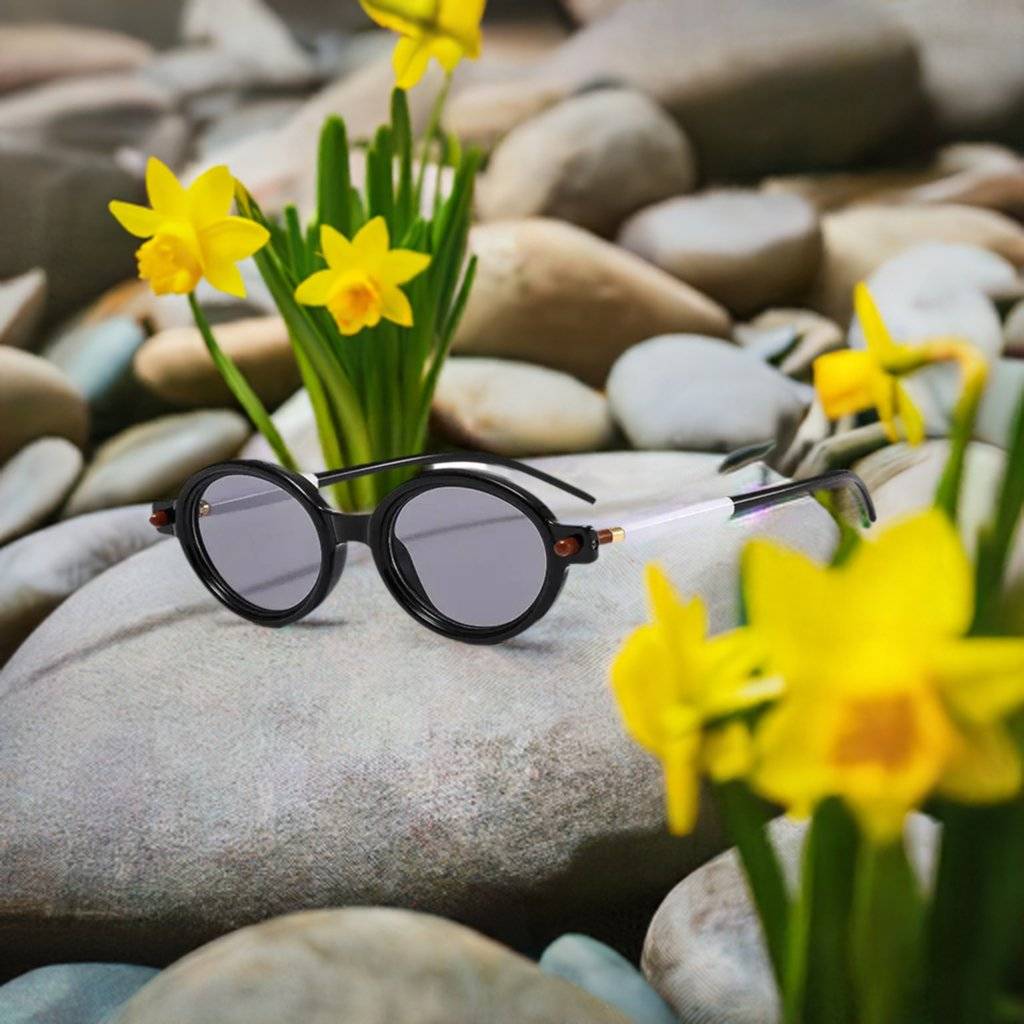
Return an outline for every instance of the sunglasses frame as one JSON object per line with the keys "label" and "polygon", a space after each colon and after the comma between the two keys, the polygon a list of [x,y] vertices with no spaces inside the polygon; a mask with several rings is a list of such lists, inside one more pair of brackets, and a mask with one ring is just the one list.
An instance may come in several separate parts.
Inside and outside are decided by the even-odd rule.
{"label": "sunglasses frame", "polygon": [[[871,497],[862,480],[849,470],[834,470],[808,480],[785,483],[694,505],[677,505],[627,525],[604,528],[562,523],[539,498],[506,477],[463,467],[467,464],[503,466],[544,482],[593,505],[594,496],[533,466],[490,453],[452,453],[411,456],[339,470],[302,475],[261,460],[236,460],[215,464],[194,474],[185,482],[176,501],[154,501],[151,522],[161,533],[177,536],[188,562],[208,591],[230,611],[261,626],[282,627],[303,618],[321,604],[341,577],[350,541],[368,545],[379,573],[392,596],[411,617],[434,632],[469,644],[496,644],[520,634],[546,614],[562,589],[570,566],[596,562],[601,546],[626,539],[626,534],[676,520],[709,513],[734,520],[821,491],[847,489],[856,497],[865,527],[876,519]],[[403,574],[393,550],[394,528],[399,511],[414,497],[429,490],[454,486],[472,488],[492,495],[519,510],[538,531],[546,551],[545,578],[532,605],[515,620],[492,627],[473,627],[445,616]],[[279,487],[300,504],[314,524],[321,547],[321,572],[303,601],[282,611],[267,610],[246,600],[223,579],[205,550],[199,528],[199,506],[208,485],[220,477],[248,475]],[[425,471],[392,489],[371,513],[348,513],[335,510],[323,495],[322,488],[367,474],[423,466]],[[719,470],[727,474],[764,456],[771,444],[751,446],[726,457]]]}
{"label": "sunglasses frame", "polygon": [[[282,627],[303,618],[321,604],[339,580],[345,564],[348,542],[364,542],[370,549],[381,578],[398,604],[418,622],[437,633],[471,644],[496,644],[525,630],[548,612],[562,588],[570,565],[596,561],[598,554],[598,533],[591,527],[560,523],[548,507],[533,494],[509,480],[480,471],[449,469],[425,472],[391,490],[371,513],[344,513],[333,508],[310,477],[297,474],[276,465],[256,460],[236,460],[210,466],[189,477],[175,502],[154,502],[154,518],[162,513],[171,521],[157,528],[177,536],[188,563],[209,592],[228,609],[261,626]],[[472,627],[448,618],[431,604],[425,594],[417,594],[397,563],[393,543],[396,516],[410,499],[426,491],[453,486],[473,488],[497,497],[519,510],[537,529],[547,554],[544,582],[530,607],[515,620],[496,627]],[[321,549],[321,571],[311,591],[299,604],[281,611],[271,611],[248,602],[223,579],[205,548],[199,528],[199,504],[208,486],[219,477],[248,475],[280,487],[303,507],[315,526]],[[559,542],[568,540],[570,550],[562,555]],[[319,487],[326,486],[325,474],[320,475]]]}

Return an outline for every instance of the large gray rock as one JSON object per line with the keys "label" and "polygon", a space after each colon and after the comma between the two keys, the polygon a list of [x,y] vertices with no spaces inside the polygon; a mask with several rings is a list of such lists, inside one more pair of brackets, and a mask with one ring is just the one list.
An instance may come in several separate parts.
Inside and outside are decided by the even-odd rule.
{"label": "large gray rock", "polygon": [[646,449],[674,449],[725,452],[774,437],[790,437],[810,402],[810,390],[795,384],[776,370],[735,346],[715,339],[679,334],[653,338],[629,350],[616,363],[608,379],[608,394],[613,414],[634,447]]}
{"label": "large gray rock", "polygon": [[229,410],[205,410],[197,412],[166,416],[128,428],[99,447],[64,509],[65,517],[136,502],[173,497],[177,489],[191,474],[208,465],[234,457],[249,435],[248,422],[238,414]]}
{"label": "large gray rock", "polygon": [[308,911],[246,928],[200,949],[167,970],[132,999],[121,1014],[117,1024],[273,1024],[300,1020],[305,1024],[472,1024],[479,1021],[503,1024],[627,1024],[627,1019],[608,1005],[560,979],[551,978],[527,960],[464,927],[436,917],[383,907]]}
{"label": "large gray rock", "polygon": [[1024,71],[1020,59],[1020,47],[1024,34],[1024,8],[1015,0],[882,0],[887,12],[899,19],[915,39],[920,50],[924,85],[940,131],[947,139],[1000,139],[1018,147],[1024,144]]}
{"label": "large gray rock", "polygon": [[725,305],[734,315],[745,316],[800,297],[814,279],[823,249],[817,211],[807,200],[797,196],[734,189],[673,198],[640,211],[626,222],[618,238],[620,244]]}
{"label": "large gray rock", "polygon": [[602,386],[615,359],[629,346],[657,334],[679,331],[726,336],[731,326],[729,315],[717,303],[657,268],[582,229],[557,221],[541,218],[479,225],[472,230],[470,244],[480,263],[464,316],[455,338],[454,349],[465,354],[519,358],[565,371],[594,386]]}
{"label": "large gray rock", "polygon": [[696,148],[702,172],[717,178],[770,171],[846,165],[874,150],[905,128],[922,105],[916,56],[910,37],[894,20],[872,5],[846,0],[787,0],[770,4],[749,0],[635,0],[579,31],[550,55],[510,81],[469,87],[452,99],[448,121],[465,141],[495,142],[528,116],[595,81],[620,81],[648,93],[679,120]]}
{"label": "large gray rock", "polygon": [[[670,891],[653,920],[644,945],[642,964],[644,973],[685,1024],[778,1024],[780,1006],[757,915],[735,850],[729,850],[696,871]],[[806,824],[781,817],[769,825],[769,835],[791,889],[798,884]],[[938,825],[922,815],[914,815],[907,825],[906,838],[909,854],[921,880],[933,878],[938,844]]]}
{"label": "large gray rock", "polygon": [[[235,399],[213,361],[198,329],[194,325],[164,330],[148,339],[135,356],[135,371],[140,380],[156,394],[168,401],[190,407],[234,405]],[[214,333],[221,348],[236,364],[255,391],[268,406],[274,407],[291,395],[299,385],[300,379],[287,329],[279,316],[248,318],[216,327]]]}
{"label": "large gray rock", "polygon": [[135,270],[133,241],[110,215],[106,207],[111,198],[144,201],[142,180],[121,169],[110,156],[27,142],[14,132],[0,134],[0,221],[4,226],[5,245],[0,246],[0,279],[18,274],[35,265],[46,270],[51,288],[47,314],[55,320],[74,311],[107,286],[131,276]]}
{"label": "large gray rock", "polygon": [[148,522],[149,506],[139,505],[94,514],[66,523],[60,523],[19,539],[0,550],[0,664],[7,660],[17,647],[44,618],[69,596],[103,571],[164,537],[156,532]]}
{"label": "large gray rock", "polygon": [[846,324],[853,312],[853,288],[884,263],[908,249],[929,243],[944,243],[990,250],[1019,268],[1024,262],[1024,227],[1009,218],[988,210],[950,204],[903,206],[865,204],[833,213],[823,218],[824,258],[807,304],[817,311],[841,324]]}
{"label": "large gray rock", "polygon": [[89,418],[88,408],[83,396],[63,373],[47,361],[29,353],[6,346],[0,347],[0,464],[27,443],[43,436],[64,437],[81,447],[87,439]]}
{"label": "large gray rock", "polygon": [[0,344],[25,348],[30,347],[35,340],[35,333],[44,309],[47,291],[47,275],[42,269],[36,268],[0,284]]}
{"label": "large gray rock", "polygon": [[466,449],[490,451],[511,456],[538,455],[592,451],[608,447],[615,432],[606,397],[566,374],[522,362],[452,356],[441,372],[432,408],[435,427],[448,438]]}
{"label": "large gray rock", "polygon": [[0,93],[57,78],[136,68],[146,62],[152,55],[152,49],[144,42],[116,32],[57,24],[0,25]]}
{"label": "large gray rock", "polygon": [[546,216],[567,220],[602,235],[612,235],[626,217],[642,207],[691,190],[696,182],[696,169],[690,144],[680,129],[658,105],[642,93],[621,89],[599,89],[568,99],[514,129],[496,149],[478,186],[478,207],[485,220]]}
{"label": "large gray rock", "polygon": [[79,477],[83,466],[83,458],[79,449],[64,438],[44,437],[29,443],[0,468],[0,544],[4,544],[37,526],[59,508]]}
{"label": "large gray rock", "polygon": [[27,973],[0,987],[0,1019],[6,1024],[106,1024],[114,1013],[137,991],[158,973],[154,968],[125,964],[83,963],[50,965]]}
{"label": "large gray rock", "polygon": [[[718,840],[709,820],[684,841],[666,835],[660,767],[625,736],[607,681],[610,663],[624,636],[647,617],[642,566],[656,558],[684,592],[703,595],[715,631],[737,623],[737,557],[748,537],[765,532],[818,558],[827,558],[836,540],[835,524],[817,503],[806,500],[719,528],[653,531],[604,551],[598,564],[573,571],[556,606],[531,631],[508,644],[471,649],[424,630],[391,600],[365,549],[353,546],[339,587],[307,621],[278,631],[247,624],[217,604],[194,577],[176,543],[159,544],[103,574],[64,603],[23,645],[0,675],[0,742],[7,766],[0,776],[0,833],[5,836],[4,885],[0,891],[0,940],[31,956],[169,957],[241,924],[299,908],[353,904],[416,906],[508,935],[545,921],[562,930],[581,914],[636,907],[704,860]],[[714,456],[625,453],[540,459],[537,464],[594,492],[601,500],[592,509],[539,484],[535,492],[566,520],[612,526],[633,510],[743,491],[757,480],[756,468],[721,478]]]}

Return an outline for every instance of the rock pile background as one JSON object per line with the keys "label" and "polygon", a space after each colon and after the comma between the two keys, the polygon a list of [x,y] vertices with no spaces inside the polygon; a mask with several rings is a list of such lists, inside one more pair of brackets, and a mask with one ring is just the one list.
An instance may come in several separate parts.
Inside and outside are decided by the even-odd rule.
{"label": "rock pile background", "polygon": [[[721,845],[712,821],[684,844],[664,838],[658,772],[622,735],[604,682],[619,639],[643,616],[640,568],[658,557],[683,589],[703,594],[718,629],[735,621],[735,554],[754,527],[825,558],[836,536],[828,516],[807,500],[742,531],[667,537],[575,574],[551,616],[518,643],[473,658],[405,621],[359,558],[314,620],[284,633],[262,633],[216,608],[146,521],[146,502],[170,496],[196,468],[235,455],[270,458],[215,371],[181,297],[154,298],[133,276],[132,244],[105,210],[109,198],[142,200],[145,157],[155,153],[185,176],[226,161],[269,211],[313,202],[316,137],[327,113],[341,114],[358,142],[387,117],[391,38],[372,30],[355,0],[175,0],[138,6],[113,0],[7,0],[0,12],[0,858],[0,944],[4,976],[66,958],[164,964],[222,933],[292,910],[383,903],[409,910],[299,915],[228,938],[163,976],[125,1010],[131,1024],[165,1019],[191,991],[199,1020],[229,1002],[241,1014],[246,949],[277,965],[301,962],[328,1013],[338,1000],[324,973],[380,948],[392,975],[434,979],[439,1021],[472,1020],[473,1007],[501,1004],[511,1020],[552,1012],[569,1021],[773,1020],[771,1005],[750,996],[756,940],[732,949],[688,926],[703,905],[750,921],[732,878],[722,899],[714,864],[658,912],[643,956],[650,987],[632,965],[658,902]],[[598,493],[601,522],[650,500],[695,499],[757,486],[762,470],[717,477],[722,452],[773,438],[772,472],[799,477],[850,465],[870,484],[883,521],[927,503],[944,461],[954,380],[939,371],[913,381],[930,437],[920,449],[890,444],[870,417],[828,424],[809,385],[816,356],[864,340],[852,312],[852,286],[866,279],[895,335],[910,343],[936,333],[967,336],[991,361],[991,380],[967,463],[965,534],[984,516],[1001,474],[1012,416],[1024,387],[1024,6],[1013,0],[490,0],[483,58],[456,71],[447,127],[487,152],[471,239],[480,275],[434,403],[435,442],[555,461],[558,471]],[[246,300],[202,293],[222,345],[242,367],[308,470],[322,468],[309,403],[299,389],[285,330],[253,267]],[[100,1020],[151,976],[140,967],[52,966],[0,987],[0,1020]],[[588,930],[618,950],[568,934],[533,966],[454,925],[413,911],[453,918],[536,958],[561,932]],[[351,994],[350,1020],[404,1019],[373,985]],[[423,128],[442,80],[435,68],[410,98],[415,126]],[[605,1004],[541,975],[547,970],[589,990]],[[307,960],[321,942],[330,946],[330,965]],[[217,964],[217,984],[202,982],[204,962]]]}

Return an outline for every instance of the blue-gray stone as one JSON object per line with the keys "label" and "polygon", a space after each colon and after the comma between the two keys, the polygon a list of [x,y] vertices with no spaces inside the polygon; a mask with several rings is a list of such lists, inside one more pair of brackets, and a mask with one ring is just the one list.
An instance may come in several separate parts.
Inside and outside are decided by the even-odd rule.
{"label": "blue-gray stone", "polygon": [[104,437],[127,425],[165,411],[165,404],[154,400],[135,378],[133,371],[133,357],[147,336],[143,328],[136,320],[126,316],[116,316],[96,323],[80,323],[60,335],[43,350],[43,356],[59,367],[75,384],[85,397],[91,409],[94,436]]}
{"label": "blue-gray stone", "polygon": [[554,941],[544,952],[540,960],[541,970],[565,979],[620,1010],[638,1024],[678,1024],[678,1019],[667,1004],[630,962],[610,947],[584,935],[567,934]]}
{"label": "blue-gray stone", "polygon": [[47,966],[27,973],[0,987],[0,1020],[5,1024],[106,1024],[112,1020],[115,1012],[137,991],[159,972],[154,968],[125,964],[80,963]]}

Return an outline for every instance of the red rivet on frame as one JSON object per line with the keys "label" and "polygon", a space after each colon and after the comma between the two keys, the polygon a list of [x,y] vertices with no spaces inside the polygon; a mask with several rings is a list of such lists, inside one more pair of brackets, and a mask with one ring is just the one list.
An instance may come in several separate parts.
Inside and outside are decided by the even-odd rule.
{"label": "red rivet on frame", "polygon": [[167,510],[160,510],[153,513],[149,519],[150,524],[157,528],[165,526],[169,524],[170,518]]}
{"label": "red rivet on frame", "polygon": [[560,557],[570,557],[578,552],[581,547],[581,542],[577,537],[573,536],[558,540],[554,545],[553,549],[556,555]]}

